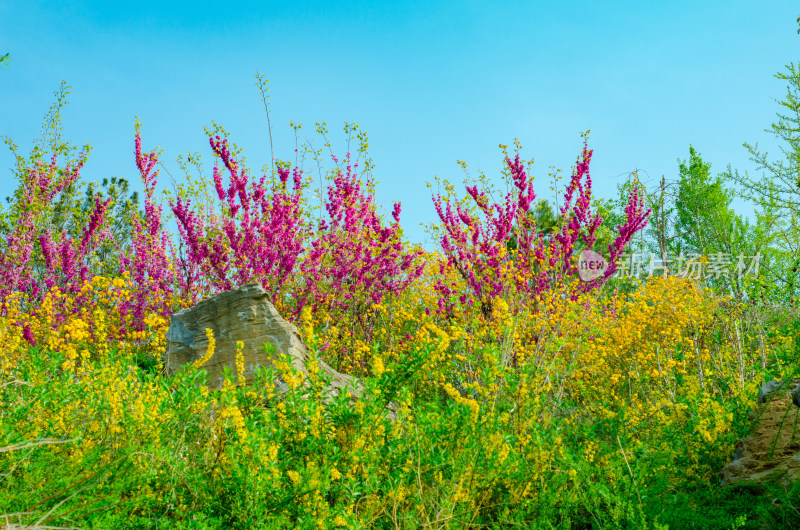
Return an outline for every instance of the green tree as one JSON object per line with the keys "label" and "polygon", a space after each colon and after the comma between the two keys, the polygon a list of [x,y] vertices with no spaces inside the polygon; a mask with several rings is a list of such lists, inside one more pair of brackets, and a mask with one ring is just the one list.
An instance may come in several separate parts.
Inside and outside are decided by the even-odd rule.
{"label": "green tree", "polygon": [[[724,172],[712,177],[710,163],[705,162],[695,148],[690,145],[689,160],[679,161],[679,177],[674,205],[675,215],[674,239],[666,246],[673,255],[686,254],[704,256],[712,264],[732,260],[728,270],[734,271],[737,266],[749,267],[753,259],[759,260],[759,270],[773,268],[778,257],[773,248],[775,222],[767,207],[762,207],[756,214],[755,223],[751,223],[733,209],[732,204],[737,194],[727,183],[736,181],[738,173],[729,166]],[[717,290],[742,298],[749,289],[748,298],[755,294],[748,287],[752,281],[732,274],[711,275],[705,282]],[[745,257],[745,262],[738,262]]]}
{"label": "green tree", "polygon": [[[560,217],[549,202],[545,198],[537,201],[534,207],[528,212],[527,216],[535,221],[536,231],[537,234],[552,235],[560,226]],[[507,243],[508,250],[517,250],[517,235],[513,231]]]}
{"label": "green tree", "polygon": [[766,150],[759,149],[758,143],[744,145],[761,176],[755,178],[748,175],[731,174],[732,179],[741,185],[745,196],[756,204],[769,225],[772,244],[770,262],[766,263],[763,291],[775,303],[782,304],[796,299],[797,270],[800,253],[800,236],[798,232],[800,217],[800,70],[794,63],[790,63],[784,72],[777,73],[774,77],[786,83],[786,92],[782,99],[775,99],[779,106],[776,121],[765,131],[777,139],[781,155],[773,159]]}
{"label": "green tree", "polygon": [[[734,181],[738,173],[728,167],[725,172],[712,177],[711,164],[703,160],[701,154],[690,144],[688,160],[678,160],[678,177],[672,181],[662,177],[656,186],[645,187],[644,198],[646,206],[652,210],[647,230],[629,247],[631,252],[645,252],[644,260],[648,265],[651,257],[667,265],[671,275],[695,272],[686,269],[689,259],[705,258],[713,267],[705,266],[704,284],[719,292],[732,295],[739,299],[753,296],[752,280],[739,276],[735,271],[749,268],[755,256],[761,256],[760,265],[774,266],[777,257],[770,245],[775,237],[774,230],[775,220],[766,204],[756,215],[755,223],[750,222],[731,207],[737,192],[726,184]],[[633,186],[642,186],[635,171],[618,189],[618,198],[609,202],[602,212],[609,226],[621,220],[624,214],[622,209]]]}
{"label": "green tree", "polygon": [[730,208],[735,195],[732,189],[725,187],[721,176],[711,177],[711,164],[704,161],[699,153],[690,144],[688,161],[679,161],[679,175],[677,197],[675,197],[675,238],[671,250],[675,252],[688,252],[705,256],[733,250],[735,238],[743,231],[744,221]]}
{"label": "green tree", "polygon": [[759,149],[758,144],[745,143],[744,145],[761,174],[761,178],[755,179],[746,175],[740,179],[742,185],[752,198],[768,197],[775,200],[781,208],[795,213],[800,211],[800,70],[791,62],[786,68],[787,72],[777,73],[774,77],[787,83],[785,98],[776,101],[782,109],[777,113],[778,121],[772,123],[766,132],[777,138],[782,156],[773,160],[766,151]]}
{"label": "green tree", "polygon": [[0,56],[0,65],[8,64],[11,61],[9,52],[4,54],[6,55]]}

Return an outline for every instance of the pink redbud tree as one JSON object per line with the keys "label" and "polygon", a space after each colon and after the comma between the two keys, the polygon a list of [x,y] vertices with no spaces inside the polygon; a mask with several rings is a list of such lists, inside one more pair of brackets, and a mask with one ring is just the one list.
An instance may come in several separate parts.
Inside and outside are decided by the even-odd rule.
{"label": "pink redbud tree", "polygon": [[158,160],[155,152],[142,154],[141,136],[137,122],[135,140],[135,157],[137,168],[145,188],[145,216],[141,221],[137,214],[133,219],[133,233],[130,254],[126,256],[120,251],[120,274],[129,273],[133,292],[129,301],[124,302],[120,310],[123,316],[130,315],[133,330],[141,332],[144,328],[144,318],[152,311],[167,319],[171,313],[173,290],[175,279],[174,268],[170,265],[176,255],[168,234],[162,229],[162,205],[156,206],[153,201],[158,172],[153,170]]}
{"label": "pink redbud tree", "polygon": [[[487,192],[469,185],[465,188],[475,207],[471,209],[438,196],[432,198],[443,229],[440,244],[446,258],[440,265],[442,276],[433,287],[439,293],[438,312],[451,315],[457,303],[466,306],[477,305],[484,317],[490,318],[497,296],[513,293],[533,298],[578,271],[573,258],[576,248],[591,249],[596,241],[596,232],[603,219],[591,211],[592,184],[588,169],[592,154],[585,144],[564,196],[560,212],[562,227],[550,238],[537,230],[531,208],[536,198],[532,184],[517,153],[513,161],[507,155],[505,160],[511,179],[511,190],[500,204],[491,202]],[[603,284],[616,270],[616,260],[635,233],[646,226],[649,210],[644,212],[638,190],[633,189],[626,210],[626,222],[618,227],[618,235],[608,247],[609,266],[600,278],[577,286],[576,291],[586,292]],[[466,286],[466,290],[446,280],[445,271],[453,268]],[[508,249],[512,234],[516,242],[515,249]]]}
{"label": "pink redbud tree", "polygon": [[181,258],[183,269],[182,290],[191,291],[204,279],[212,293],[234,288],[253,281],[259,281],[275,304],[296,320],[304,307],[344,320],[340,325],[351,329],[362,337],[369,336],[368,312],[388,295],[398,294],[422,272],[422,265],[416,262],[421,252],[407,250],[402,241],[399,222],[400,205],[396,204],[392,214],[394,222],[386,227],[378,214],[369,183],[362,182],[348,153],[345,171],[338,171],[328,186],[325,207],[328,216],[312,229],[304,208],[303,192],[306,182],[300,168],[277,167],[277,179],[268,186],[265,177],[251,183],[246,171],[235,159],[227,145],[227,140],[211,137],[210,145],[226,169],[229,184],[224,185],[220,168],[216,166],[213,174],[218,197],[225,205],[220,229],[209,229],[202,216],[191,210],[191,201],[180,198],[171,207],[177,219],[179,234],[188,250]]}
{"label": "pink redbud tree", "polygon": [[371,336],[371,307],[384,301],[384,297],[399,294],[415,279],[421,275],[424,265],[417,260],[423,252],[406,249],[399,224],[401,205],[395,202],[392,213],[393,223],[385,226],[378,213],[369,181],[363,183],[358,174],[358,162],[353,163],[349,152],[344,162],[345,171],[338,170],[328,188],[325,206],[329,219],[321,221],[315,238],[311,243],[301,269],[304,277],[304,286],[298,294],[298,305],[312,304],[314,312],[323,307],[330,317],[347,314],[349,323],[360,327],[361,335]]}
{"label": "pink redbud tree", "polygon": [[212,292],[221,292],[258,280],[276,304],[281,307],[285,288],[302,251],[307,232],[307,226],[302,214],[302,200],[303,178],[300,169],[278,168],[278,181],[266,186],[266,175],[248,187],[249,177],[233,157],[226,141],[217,136],[210,138],[210,146],[223,163],[229,177],[229,185],[225,188],[222,181],[222,173],[217,163],[214,168],[213,177],[219,200],[225,203],[227,217],[223,221],[221,231],[207,230],[203,217],[190,209],[191,201],[179,199],[170,205],[178,223],[179,233],[188,249],[185,257],[181,258],[185,273],[181,279],[183,291],[189,293],[204,280]]}

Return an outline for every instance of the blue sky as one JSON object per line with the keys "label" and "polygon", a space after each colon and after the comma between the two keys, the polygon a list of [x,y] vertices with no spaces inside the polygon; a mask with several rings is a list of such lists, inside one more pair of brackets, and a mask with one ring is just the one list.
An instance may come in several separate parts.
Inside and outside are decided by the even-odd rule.
{"label": "blue sky", "polygon": [[[639,168],[644,178],[677,177],[677,158],[687,158],[690,142],[718,172],[729,163],[741,171],[754,172],[742,142],[755,142],[777,153],[775,141],[763,131],[773,120],[786,87],[772,76],[798,57],[800,37],[796,32],[800,6],[791,1],[751,2],[295,2],[49,2],[0,0],[0,54],[10,52],[13,63],[0,68],[0,131],[28,151],[61,79],[73,86],[64,118],[65,137],[75,144],[91,143],[94,151],[82,174],[85,181],[121,175],[141,191],[133,156],[133,123],[140,116],[145,148],[162,147],[166,169],[178,177],[176,156],[191,150],[211,156],[202,128],[214,121],[224,126],[247,156],[248,164],[258,171],[269,158],[266,118],[252,75],[258,71],[271,80],[271,113],[276,157],[292,158],[295,141],[288,121],[302,122],[310,137],[314,122],[326,121],[331,131],[339,131],[345,121],[357,123],[369,133],[379,201],[389,208],[395,199],[403,203],[402,223],[409,239],[422,242],[426,236],[418,224],[433,222],[435,216],[426,182],[437,176],[460,182],[464,176],[456,160],[496,177],[503,163],[498,144],[521,140],[526,158],[536,157],[533,173],[538,194],[549,197],[547,170],[552,165],[568,173],[581,147],[580,133],[591,128],[590,147],[595,150],[591,171],[597,195],[610,196],[627,173]],[[3,147],[0,151],[0,198],[15,189],[11,155]],[[346,150],[339,134],[332,134],[333,150],[342,156]],[[163,171],[159,189],[168,183]]]}

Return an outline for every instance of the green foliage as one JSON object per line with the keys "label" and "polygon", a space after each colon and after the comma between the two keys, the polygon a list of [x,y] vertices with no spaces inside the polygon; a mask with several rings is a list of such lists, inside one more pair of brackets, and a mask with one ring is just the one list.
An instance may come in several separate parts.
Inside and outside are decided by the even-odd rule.
{"label": "green foliage", "polygon": [[800,191],[800,71],[794,63],[790,63],[784,72],[777,73],[774,77],[786,83],[786,91],[783,99],[775,99],[780,107],[776,121],[765,131],[778,140],[780,155],[776,160],[756,144],[744,144],[761,175],[758,179],[745,174],[728,174],[731,178],[742,186],[744,192],[759,208],[764,227],[764,234],[769,242],[765,263],[766,273],[761,285],[763,298],[772,304],[793,305],[797,295],[797,270],[800,253],[800,235],[798,231],[800,224]]}
{"label": "green foliage", "polygon": [[[679,263],[685,268],[687,260],[704,258],[709,262],[715,259],[729,262],[726,274],[716,275],[705,273],[702,282],[719,293],[733,296],[737,300],[757,300],[771,303],[788,301],[792,296],[786,290],[786,266],[791,263],[792,254],[776,245],[783,238],[777,227],[780,221],[774,212],[775,201],[762,201],[755,213],[754,224],[735,211],[733,203],[738,193],[728,184],[739,181],[740,175],[729,166],[724,172],[712,177],[711,166],[691,144],[688,160],[678,160],[678,175],[676,180],[668,180],[664,177],[655,185],[651,185],[645,194],[646,205],[653,210],[647,229],[630,246],[631,251],[666,260],[673,275],[678,273]],[[637,173],[633,173],[618,188],[618,197],[610,201],[602,201],[598,208],[610,227],[623,218],[623,209],[627,195],[634,185],[642,186]],[[740,257],[744,258],[741,264],[746,271],[756,255],[760,256],[758,277],[735,274]],[[617,285],[629,293],[635,282],[618,280]],[[782,291],[774,286],[783,285]]]}
{"label": "green foliage", "polygon": [[778,120],[764,131],[778,139],[782,157],[776,160],[771,158],[767,152],[759,149],[758,144],[744,144],[757,168],[764,173],[760,179],[753,179],[746,175],[740,181],[750,195],[759,198],[763,197],[774,198],[780,207],[796,213],[798,209],[798,196],[800,196],[800,71],[793,62],[786,66],[786,71],[775,74],[775,78],[786,82],[786,92],[783,99],[775,99],[781,108],[777,114]]}
{"label": "green foliage", "polygon": [[[662,245],[672,257],[681,254],[702,256],[712,259],[716,256],[726,256],[735,264],[739,256],[752,256],[759,254],[764,256],[771,241],[766,225],[767,221],[763,215],[757,215],[756,225],[752,225],[732,208],[735,192],[724,184],[730,181],[731,168],[715,177],[711,177],[711,164],[704,161],[694,147],[690,146],[688,160],[680,161],[677,195],[671,208],[675,217],[673,234],[667,231],[667,226],[660,227],[660,234],[670,234]],[[705,282],[719,292],[733,295],[738,299],[742,299],[747,280],[732,273],[716,277],[710,276]]]}
{"label": "green foliage", "polygon": [[[536,228],[537,234],[542,234],[545,236],[550,236],[560,228],[561,219],[550,203],[545,199],[538,200],[534,207],[528,212],[528,216],[534,220]],[[516,250],[517,246],[517,236],[513,232],[507,243],[508,250]]]}
{"label": "green foliage", "polygon": [[690,156],[688,161],[680,161],[679,170],[678,192],[674,205],[676,216],[675,226],[676,238],[671,246],[672,253],[687,252],[706,256],[722,251],[725,244],[731,241],[735,224],[740,224],[740,220],[729,207],[734,197],[732,191],[724,187],[720,177],[713,179],[710,173],[711,165],[703,161],[699,153],[690,145],[689,150]]}
{"label": "green foliage", "polygon": [[753,179],[746,175],[740,178],[741,183],[750,196],[759,199],[771,199],[783,210],[796,216],[800,197],[800,71],[793,62],[786,66],[786,71],[775,74],[775,78],[786,82],[786,92],[783,99],[775,99],[781,108],[777,114],[778,120],[765,130],[779,141],[779,147],[782,157],[776,160],[770,158],[768,153],[759,149],[758,144],[744,144],[757,168],[763,172],[761,179]]}

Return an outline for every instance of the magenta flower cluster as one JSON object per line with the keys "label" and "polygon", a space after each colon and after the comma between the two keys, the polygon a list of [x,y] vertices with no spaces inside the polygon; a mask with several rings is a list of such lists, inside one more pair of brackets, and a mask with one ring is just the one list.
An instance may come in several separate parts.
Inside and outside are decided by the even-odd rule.
{"label": "magenta flower cluster", "polygon": [[[248,188],[249,177],[233,158],[225,140],[218,137],[209,138],[212,150],[221,159],[230,179],[229,185],[224,188],[220,168],[216,164],[213,171],[214,184],[220,201],[226,204],[227,214],[220,231],[207,233],[202,216],[190,210],[191,201],[178,199],[171,207],[178,221],[179,234],[189,248],[184,264],[184,273],[180,279],[183,293],[192,293],[202,280],[212,292],[220,292],[258,280],[274,300],[279,299],[303,249],[303,243],[308,231],[302,213],[302,173],[297,169],[278,168],[278,182],[266,187],[266,175]],[[290,172],[292,177],[291,190],[289,186]]]}
{"label": "magenta flower cluster", "polygon": [[[134,331],[144,330],[143,320],[149,312],[155,312],[164,317],[168,317],[171,310],[169,299],[173,291],[175,275],[170,266],[170,259],[175,253],[168,234],[163,231],[161,222],[162,206],[157,206],[152,202],[159,171],[152,172],[158,160],[155,151],[143,155],[141,147],[141,136],[137,129],[135,140],[135,153],[136,164],[145,187],[145,218],[141,220],[134,215],[133,223],[134,227],[130,255],[126,255],[120,251],[120,274],[129,272],[134,287],[131,299],[123,303],[120,309],[123,317],[130,315]],[[157,302],[152,296],[153,292],[163,293]]]}
{"label": "magenta flower cluster", "polygon": [[328,188],[328,195],[325,205],[329,220],[320,222],[316,236],[310,244],[308,255],[301,268],[305,286],[299,294],[298,306],[311,303],[315,310],[323,299],[332,310],[342,312],[355,311],[357,316],[364,314],[371,304],[380,304],[386,294],[399,294],[416,278],[422,274],[424,264],[416,262],[422,251],[407,251],[402,241],[399,220],[402,205],[395,203],[392,214],[394,222],[385,227],[377,213],[373,195],[364,192],[361,179],[357,176],[358,163],[353,164],[349,152],[345,160],[345,172],[339,170]]}

